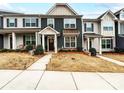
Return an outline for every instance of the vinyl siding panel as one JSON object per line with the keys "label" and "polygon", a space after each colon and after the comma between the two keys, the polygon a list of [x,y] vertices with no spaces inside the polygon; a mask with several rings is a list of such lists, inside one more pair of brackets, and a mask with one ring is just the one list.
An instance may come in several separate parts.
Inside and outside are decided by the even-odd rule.
{"label": "vinyl siding panel", "polygon": [[58,38],[57,42],[58,41],[57,45],[59,50],[60,49],[64,47],[64,38],[63,34],[64,24],[63,20],[65,19],[62,18],[55,18],[55,31],[56,29],[59,33],[60,31],[60,36],[58,36],[57,40]]}

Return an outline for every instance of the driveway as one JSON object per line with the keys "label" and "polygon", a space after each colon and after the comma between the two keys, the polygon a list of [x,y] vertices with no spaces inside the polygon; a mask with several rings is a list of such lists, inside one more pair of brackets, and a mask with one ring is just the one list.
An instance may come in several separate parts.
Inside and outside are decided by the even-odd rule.
{"label": "driveway", "polygon": [[0,70],[0,89],[3,90],[39,90],[120,90],[124,89],[124,73],[97,73],[79,72],[61,72],[55,71],[57,72],[51,71],[47,71],[31,70],[27,70],[23,71],[19,70]]}

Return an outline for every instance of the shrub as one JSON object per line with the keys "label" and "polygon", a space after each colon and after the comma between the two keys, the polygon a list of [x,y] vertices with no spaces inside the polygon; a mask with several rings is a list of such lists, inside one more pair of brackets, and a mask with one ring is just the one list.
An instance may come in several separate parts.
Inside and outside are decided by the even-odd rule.
{"label": "shrub", "polygon": [[77,51],[80,51],[78,52],[82,51],[82,47],[77,47]]}
{"label": "shrub", "polygon": [[96,49],[94,48],[90,48],[89,51],[91,54],[91,56],[96,56]]}
{"label": "shrub", "polygon": [[8,52],[8,49],[0,49],[0,52]]}
{"label": "shrub", "polygon": [[124,52],[124,49],[123,49],[116,47],[114,48],[115,52],[120,53]]}
{"label": "shrub", "polygon": [[24,48],[28,51],[33,50],[33,45],[28,45]]}
{"label": "shrub", "polygon": [[43,54],[44,52],[43,47],[40,45],[38,45],[35,50],[34,52],[34,56],[35,55]]}

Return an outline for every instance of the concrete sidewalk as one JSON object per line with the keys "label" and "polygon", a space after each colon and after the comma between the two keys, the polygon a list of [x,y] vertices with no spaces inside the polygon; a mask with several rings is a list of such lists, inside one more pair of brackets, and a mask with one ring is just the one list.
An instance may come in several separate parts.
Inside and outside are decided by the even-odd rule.
{"label": "concrete sidewalk", "polygon": [[124,62],[121,62],[110,58],[99,55],[96,56],[98,57],[105,60],[116,64],[122,66],[124,66]]}
{"label": "concrete sidewalk", "polygon": [[46,71],[33,71],[29,70],[25,71],[5,70],[0,70],[0,89],[5,90],[41,90],[120,90],[124,89],[124,73],[96,73],[78,72],[70,72]]}
{"label": "concrete sidewalk", "polygon": [[41,58],[33,64],[28,68],[26,69],[29,70],[41,70],[39,71],[44,70],[46,69],[46,64],[48,64],[48,61],[49,63],[51,56],[52,58],[52,54],[49,54],[45,55],[45,56]]}

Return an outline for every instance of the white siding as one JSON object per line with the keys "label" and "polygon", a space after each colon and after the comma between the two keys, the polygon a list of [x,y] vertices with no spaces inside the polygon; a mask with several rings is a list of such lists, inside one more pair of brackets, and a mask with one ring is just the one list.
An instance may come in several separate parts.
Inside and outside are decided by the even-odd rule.
{"label": "white siding", "polygon": [[4,48],[9,49],[9,45],[8,42],[9,44],[8,39],[8,35],[4,35]]}
{"label": "white siding", "polygon": [[83,27],[83,33],[97,33],[96,34],[100,33],[99,28],[99,23],[95,22],[85,22],[82,24],[89,23],[93,23],[94,27],[92,28],[94,28],[93,32],[88,31],[86,32],[84,30],[84,24]]}
{"label": "white siding", "polygon": [[64,6],[58,6],[50,12],[49,15],[73,15],[75,14],[66,7]]}
{"label": "white siding", "polygon": [[20,45],[23,45],[23,35],[21,34],[17,34],[16,37],[16,48],[19,48]]}
{"label": "white siding", "polygon": [[[4,17],[4,26],[2,27],[7,28],[24,28],[23,25],[23,18],[27,18],[25,17]],[[7,18],[17,18],[17,27],[7,27]],[[41,26],[41,18],[37,18],[39,19],[39,29]],[[38,28],[36,27],[32,27],[33,28]],[[29,28],[29,27],[28,26],[28,28]],[[30,28],[31,28],[31,27],[30,27]]]}
{"label": "white siding", "polygon": [[[101,35],[106,36],[115,36],[115,25],[114,21],[110,15],[108,13],[103,19],[101,22]],[[113,26],[113,31],[104,31],[103,28],[105,26],[107,25],[105,24],[112,24]]]}

